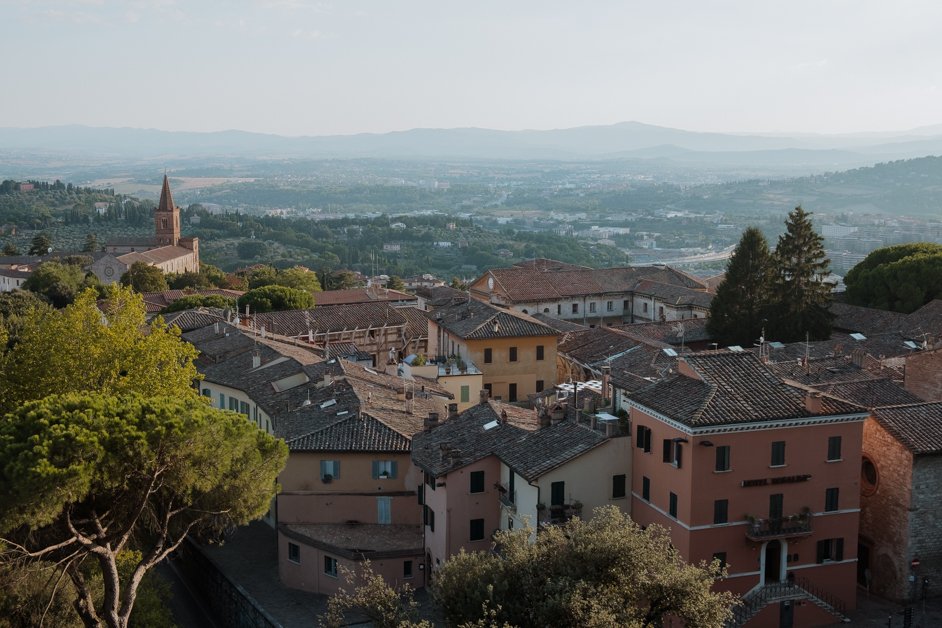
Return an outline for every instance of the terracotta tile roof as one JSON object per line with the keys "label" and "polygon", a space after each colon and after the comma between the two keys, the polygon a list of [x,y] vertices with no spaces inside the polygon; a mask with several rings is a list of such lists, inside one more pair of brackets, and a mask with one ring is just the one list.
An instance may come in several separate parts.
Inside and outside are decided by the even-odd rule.
{"label": "terracotta tile roof", "polygon": [[404,316],[408,322],[407,327],[407,333],[411,339],[424,338],[428,338],[428,321],[429,323],[428,313],[415,307],[408,306],[397,308],[398,312]]}
{"label": "terracotta tile roof", "polygon": [[390,524],[365,524],[360,522],[352,524],[279,524],[279,531],[293,539],[351,560],[376,559],[422,554],[424,550],[424,531],[422,525]]}
{"label": "terracotta tile roof", "polygon": [[538,260],[538,264],[524,263],[508,268],[489,269],[487,273],[514,304],[537,301],[553,301],[563,298],[631,292],[636,290],[641,282],[650,282],[642,285],[642,289],[663,291],[670,298],[678,299],[684,294],[685,300],[709,303],[709,297],[695,297],[686,293],[675,293],[668,288],[652,285],[657,284],[690,289],[706,294],[707,285],[697,278],[670,267],[624,267],[597,269],[574,267],[550,260]]}
{"label": "terracotta tile roof", "polygon": [[434,320],[442,327],[466,340],[512,337],[545,336],[558,336],[558,331],[527,315],[507,310],[473,299],[464,301],[440,308],[433,315]]}
{"label": "terracotta tile roof", "polygon": [[206,327],[216,322],[224,322],[225,318],[223,310],[216,308],[204,308],[202,307],[189,310],[184,310],[167,314],[162,317],[167,325],[177,327],[183,332],[187,332]]}
{"label": "terracotta tile roof", "polygon": [[922,340],[922,334],[927,334],[930,344],[939,342],[942,337],[942,300],[936,299],[923,306],[917,310],[908,315],[904,324],[904,332],[908,334],[913,340]]}
{"label": "terracotta tile roof", "polygon": [[781,379],[786,379],[810,386],[817,386],[831,383],[866,380],[874,380],[879,379],[862,366],[854,363],[850,355],[826,355],[822,357],[810,357],[806,364],[804,360],[770,361],[767,364],[768,369]]}
{"label": "terracotta tile roof", "polygon": [[181,298],[188,296],[221,296],[232,299],[236,299],[242,296],[244,292],[235,290],[212,288],[213,289],[187,290],[170,290],[159,292],[147,292],[142,295],[148,312],[156,311],[160,311]]}
{"label": "terracotta tile roof", "polygon": [[193,250],[178,246],[168,245],[143,251],[139,251],[123,254],[116,256],[119,261],[129,266],[138,261],[142,261],[148,264],[159,264],[189,255],[193,254]]}
{"label": "terracotta tile roof", "polygon": [[[684,358],[689,366],[702,380],[679,374],[628,395],[633,401],[692,427],[766,421],[813,416],[819,416],[808,411],[804,403],[804,391],[785,383],[768,369],[756,356],[748,352],[692,355]],[[825,396],[821,399],[823,410],[819,415],[853,414],[861,411],[857,406]]]}
{"label": "terracotta tile roof", "polygon": [[681,341],[678,325],[683,325],[683,343],[703,342],[712,339],[707,330],[708,318],[690,318],[679,321],[672,321],[626,324],[613,327],[636,336],[673,345],[679,345]]}
{"label": "terracotta tile roof", "polygon": [[544,324],[556,330],[560,333],[580,331],[589,329],[589,327],[573,322],[555,318],[547,314],[539,313],[535,313],[530,315],[535,319]]}
{"label": "terracotta tile roof", "polygon": [[[275,340],[249,337],[232,326],[222,323],[184,334],[184,339],[194,344],[201,352],[196,365],[207,380],[243,391],[271,418],[276,435],[303,448],[342,446],[341,434],[350,438],[344,443],[349,451],[402,451],[402,444],[422,429],[425,417],[432,411],[445,416],[451,395],[431,380],[417,378],[412,382],[346,361],[335,359],[324,361],[307,348]],[[372,425],[369,429],[337,425],[362,416],[385,426]],[[400,399],[399,390],[403,390],[411,399]],[[256,354],[261,366],[253,366]]]}
{"label": "terracotta tile roof", "polygon": [[323,291],[315,294],[315,304],[319,306],[336,305],[345,305],[376,302],[417,302],[417,296],[396,290],[370,287],[372,288],[358,288],[341,290]]}
{"label": "terracotta tile roof", "polygon": [[[525,410],[497,402],[489,401],[473,407],[433,429],[416,435],[413,440],[413,461],[421,468],[437,477],[490,456],[496,456],[527,480],[531,481],[605,442],[605,436],[573,421],[565,421],[539,429],[534,410]],[[484,429],[496,421],[496,426]]]}
{"label": "terracotta tile roof", "polygon": [[900,330],[907,316],[901,313],[888,311],[836,302],[831,302],[830,310],[835,316],[833,324],[835,329],[843,330],[849,333],[862,333],[866,335]]}
{"label": "terracotta tile roof", "polygon": [[932,402],[876,409],[873,417],[915,455],[937,454],[942,452],[942,402]]}
{"label": "terracotta tile roof", "polygon": [[385,327],[405,327],[408,323],[406,317],[396,308],[386,303],[362,303],[364,304],[324,306],[306,310],[295,310],[255,314],[254,321],[257,327],[265,326],[266,330],[285,336],[299,336],[311,331],[320,333],[373,329]]}
{"label": "terracotta tile roof", "polygon": [[369,415],[364,414],[339,421],[321,430],[287,441],[290,451],[314,451],[337,452],[362,451],[383,452],[409,452],[411,448],[410,440]]}
{"label": "terracotta tile roof", "polygon": [[709,309],[713,294],[700,290],[694,290],[684,286],[674,285],[645,279],[638,282],[635,286],[633,291],[637,294],[647,295],[655,297],[659,300],[675,306],[697,307],[703,309]]}
{"label": "terracotta tile roof", "polygon": [[822,384],[813,386],[818,390],[832,397],[838,398],[865,408],[874,408],[910,404],[923,403],[922,399],[908,391],[896,383],[886,378],[878,379],[867,378],[859,380]]}
{"label": "terracotta tile roof", "polygon": [[417,296],[425,299],[427,306],[433,308],[450,303],[454,299],[467,298],[467,292],[445,285],[431,287],[421,286],[415,288],[414,291]]}

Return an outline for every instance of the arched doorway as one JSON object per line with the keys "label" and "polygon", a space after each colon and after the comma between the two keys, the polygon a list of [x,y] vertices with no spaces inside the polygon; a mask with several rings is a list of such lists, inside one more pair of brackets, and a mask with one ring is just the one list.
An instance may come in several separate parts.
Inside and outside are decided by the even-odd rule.
{"label": "arched doorway", "polygon": [[767,543],[764,552],[764,570],[763,568],[764,582],[766,585],[779,582],[781,581],[782,553],[782,543],[778,540],[774,540]]}

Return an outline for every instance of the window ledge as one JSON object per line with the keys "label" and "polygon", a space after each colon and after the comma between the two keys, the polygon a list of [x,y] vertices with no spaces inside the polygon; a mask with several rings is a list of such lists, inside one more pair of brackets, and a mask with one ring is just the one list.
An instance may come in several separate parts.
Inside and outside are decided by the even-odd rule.
{"label": "window ledge", "polygon": [[732,471],[732,469],[728,469],[724,470],[714,470],[713,473],[716,474],[724,474],[731,473]]}
{"label": "window ledge", "polygon": [[843,462],[843,458],[839,458],[837,459],[830,459],[826,460],[826,463],[836,463]]}
{"label": "window ledge", "polygon": [[769,468],[772,469],[786,468],[789,465],[785,464],[781,464],[783,465],[769,465]]}

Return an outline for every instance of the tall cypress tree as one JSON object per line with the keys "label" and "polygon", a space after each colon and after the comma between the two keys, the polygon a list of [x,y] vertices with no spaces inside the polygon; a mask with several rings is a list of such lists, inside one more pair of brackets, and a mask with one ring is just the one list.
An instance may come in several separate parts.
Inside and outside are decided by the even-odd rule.
{"label": "tall cypress tree", "polygon": [[830,335],[833,317],[829,309],[832,285],[823,281],[828,274],[830,261],[827,257],[823,247],[823,239],[813,228],[810,215],[799,206],[787,216],[785,233],[779,237],[774,256],[775,271],[769,320],[769,338],[784,342],[793,342],[803,340],[808,336],[813,340],[827,339]]}
{"label": "tall cypress tree", "polygon": [[756,227],[749,227],[744,232],[729,261],[724,279],[711,303],[710,312],[707,328],[712,337],[723,345],[736,344],[749,346],[760,337],[769,302],[772,277],[772,258],[766,238]]}

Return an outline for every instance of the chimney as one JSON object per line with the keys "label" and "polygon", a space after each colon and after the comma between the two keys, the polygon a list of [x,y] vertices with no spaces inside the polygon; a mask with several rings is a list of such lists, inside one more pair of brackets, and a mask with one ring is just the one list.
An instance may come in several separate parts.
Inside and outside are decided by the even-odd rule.
{"label": "chimney", "polygon": [[539,427],[542,428],[548,427],[551,423],[551,418],[549,413],[545,408],[538,414]]}
{"label": "chimney", "polygon": [[480,403],[482,404],[486,404],[490,396],[489,390],[485,389],[481,389],[480,392]]}
{"label": "chimney", "polygon": [[500,326],[499,321],[495,316],[495,318],[493,322],[493,333],[497,334],[500,330]]}
{"label": "chimney", "polygon": [[214,333],[218,335],[220,333],[220,329],[219,322],[215,322],[214,325]]}
{"label": "chimney", "polygon": [[823,413],[822,393],[815,391],[808,390],[805,394],[804,402],[806,410],[810,413],[817,415]]}
{"label": "chimney", "polygon": [[608,405],[607,401],[611,399],[610,392],[610,383],[611,365],[604,365],[601,367],[602,379],[602,405]]}
{"label": "chimney", "polygon": [[448,406],[448,419],[455,419],[458,415],[458,403],[449,403]]}
{"label": "chimney", "polygon": [[591,414],[595,413],[596,407],[596,402],[594,396],[586,395],[583,400],[583,409],[586,413]]}
{"label": "chimney", "polygon": [[593,414],[590,417],[590,427],[593,431],[597,429],[597,421],[598,423],[597,415]]}
{"label": "chimney", "polygon": [[561,406],[555,406],[551,412],[550,417],[551,423],[555,425],[564,421],[566,416],[566,411],[565,407]]}
{"label": "chimney", "polygon": [[322,386],[324,387],[328,386],[332,383],[333,379],[331,374],[329,373],[325,373],[322,382]]}
{"label": "chimney", "polygon": [[396,391],[397,397],[398,400],[405,401],[406,399],[406,391],[405,387],[397,387]]}
{"label": "chimney", "polygon": [[605,424],[605,437],[612,437],[616,434],[617,425],[614,421],[607,421]]}
{"label": "chimney", "polygon": [[425,420],[424,425],[426,432],[430,431],[439,424],[439,414],[436,412],[429,412],[428,416]]}
{"label": "chimney", "polygon": [[261,363],[261,358],[259,352],[255,351],[252,356],[252,368],[255,369],[260,367]]}

